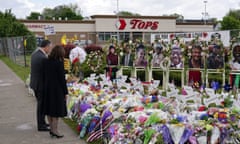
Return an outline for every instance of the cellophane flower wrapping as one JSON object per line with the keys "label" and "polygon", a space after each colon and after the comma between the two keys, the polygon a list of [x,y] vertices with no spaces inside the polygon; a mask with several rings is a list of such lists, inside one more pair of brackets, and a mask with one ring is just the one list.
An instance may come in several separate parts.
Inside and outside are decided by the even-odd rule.
{"label": "cellophane flower wrapping", "polygon": [[181,124],[171,124],[168,126],[173,140],[175,144],[178,144],[179,143],[183,133],[185,129],[185,126]]}

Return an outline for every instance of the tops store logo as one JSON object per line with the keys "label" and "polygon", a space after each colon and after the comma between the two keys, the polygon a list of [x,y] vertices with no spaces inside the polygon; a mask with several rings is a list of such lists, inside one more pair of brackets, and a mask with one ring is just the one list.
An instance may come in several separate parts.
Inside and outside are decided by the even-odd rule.
{"label": "tops store logo", "polygon": [[[130,22],[131,27],[129,28],[134,29],[140,29],[138,30],[146,29],[157,30],[158,28],[159,22],[157,21],[145,21],[138,19],[132,19]],[[124,30],[126,26],[127,25],[125,20],[123,19],[119,19],[118,23],[117,24],[117,28],[120,30]]]}

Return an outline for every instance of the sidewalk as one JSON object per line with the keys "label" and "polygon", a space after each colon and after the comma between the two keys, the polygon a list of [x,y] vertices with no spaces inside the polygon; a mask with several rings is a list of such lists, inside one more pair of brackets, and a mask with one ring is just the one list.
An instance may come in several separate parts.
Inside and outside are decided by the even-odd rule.
{"label": "sidewalk", "polygon": [[52,138],[50,137],[48,132],[38,132],[36,128],[36,102],[35,97],[28,95],[28,93],[24,82],[19,78],[0,60],[0,143],[3,144],[83,144],[87,143],[82,140],[61,120],[59,122],[59,131],[64,134],[64,138],[60,139]]}

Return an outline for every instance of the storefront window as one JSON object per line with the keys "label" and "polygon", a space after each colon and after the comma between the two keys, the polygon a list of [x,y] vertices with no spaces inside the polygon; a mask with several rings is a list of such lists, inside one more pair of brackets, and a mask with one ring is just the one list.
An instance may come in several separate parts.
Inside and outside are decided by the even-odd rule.
{"label": "storefront window", "polygon": [[137,40],[142,40],[142,32],[133,32],[133,42]]}
{"label": "storefront window", "polygon": [[145,43],[151,43],[151,33],[146,33],[145,32],[144,37],[143,39]]}
{"label": "storefront window", "polygon": [[105,39],[103,40],[107,41],[110,40],[111,36],[111,33],[107,32],[105,34]]}
{"label": "storefront window", "polygon": [[[98,35],[98,41],[101,42],[106,42],[110,40],[112,38],[118,39],[117,38],[118,33],[116,32],[99,32]],[[122,41],[126,41],[126,42],[130,40],[130,33],[128,32],[119,32],[119,38],[120,42]],[[142,40],[142,37],[141,38]]]}
{"label": "storefront window", "polygon": [[104,33],[100,33],[102,32],[98,33],[98,41],[104,41]]}
{"label": "storefront window", "polygon": [[120,41],[128,42],[130,39],[130,33],[128,32],[123,32],[119,33],[120,37]]}

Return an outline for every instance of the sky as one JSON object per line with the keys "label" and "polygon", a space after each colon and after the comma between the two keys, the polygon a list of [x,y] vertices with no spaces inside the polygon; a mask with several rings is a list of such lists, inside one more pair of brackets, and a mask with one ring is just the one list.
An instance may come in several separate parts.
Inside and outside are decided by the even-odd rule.
{"label": "sky", "polygon": [[[225,16],[230,9],[240,9],[240,0],[171,0],[173,1],[165,0],[0,0],[0,11],[4,13],[6,9],[11,9],[13,14],[19,19],[24,19],[29,16],[31,12],[42,12],[44,8],[53,8],[57,6],[62,5],[77,4],[80,11],[83,17],[88,17],[92,15],[99,15],[103,14],[110,15],[114,15],[118,11],[128,11],[132,13],[137,13],[144,16],[156,16],[167,15],[175,13],[183,15],[185,19],[193,19],[212,18],[216,18],[220,20]],[[205,17],[202,15],[206,12],[209,16]]]}

